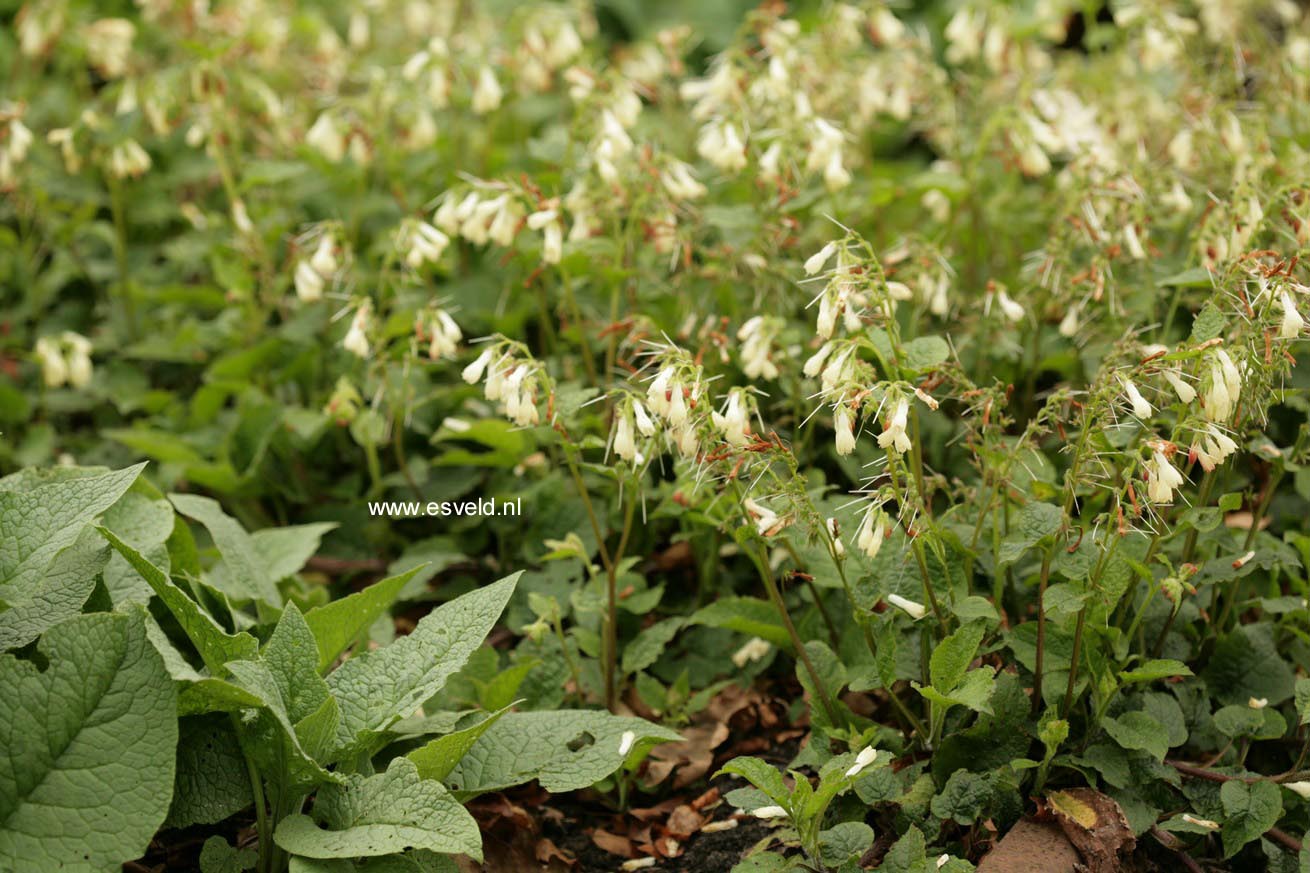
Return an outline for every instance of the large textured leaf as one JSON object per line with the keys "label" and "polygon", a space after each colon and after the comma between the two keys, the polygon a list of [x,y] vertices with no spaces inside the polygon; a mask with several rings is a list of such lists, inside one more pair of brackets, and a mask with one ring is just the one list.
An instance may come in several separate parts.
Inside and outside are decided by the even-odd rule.
{"label": "large textured leaf", "polygon": [[687,621],[688,626],[698,624],[724,628],[759,637],[781,648],[790,648],[790,639],[778,616],[776,608],[762,599],[746,597],[723,597],[695,612]]}
{"label": "large textured leaf", "polygon": [[337,757],[364,750],[375,743],[379,734],[401,718],[412,714],[421,703],[436,693],[482,643],[498,619],[516,585],[519,573],[498,582],[467,594],[436,609],[420,621],[412,633],[383,648],[352,657],[327,677],[328,686],[340,704],[341,716],[337,732]]}
{"label": "large textured leaf", "polygon": [[0,562],[0,593],[8,584],[41,575],[57,553],[74,542],[83,528],[120,498],[137,478],[144,463],[122,470],[98,475],[57,480],[25,490],[0,490]]}
{"label": "large textured leaf", "polygon": [[278,846],[293,854],[311,858],[347,858],[380,856],[416,848],[445,853],[464,853],[480,860],[482,855],[479,829],[473,818],[439,781],[421,779],[414,764],[404,757],[393,760],[386,773],[369,777],[351,776],[347,785],[324,787],[315,799],[314,812],[322,827],[306,815],[293,815],[281,821],[274,835]]}
{"label": "large textured leaf", "polygon": [[243,600],[259,599],[273,606],[281,605],[281,598],[252,537],[239,523],[224,512],[218,502],[210,498],[187,494],[170,494],[169,498],[180,513],[202,524],[209,532],[224,561],[224,570],[215,577],[225,583],[224,592],[235,598]]}
{"label": "large textured leaf", "polygon": [[290,718],[295,723],[315,713],[329,697],[328,685],[317,671],[318,655],[315,637],[295,603],[288,603],[263,651],[263,657],[268,664],[278,684]]}
{"label": "large textured leaf", "polygon": [[1249,785],[1238,780],[1231,780],[1222,785],[1220,795],[1226,817],[1222,829],[1222,838],[1225,858],[1230,858],[1249,842],[1258,838],[1268,830],[1276,825],[1283,812],[1282,798],[1279,787],[1271,782],[1261,781]]}
{"label": "large textured leaf", "polygon": [[618,769],[632,752],[619,754],[623,734],[630,730],[634,735],[633,749],[647,748],[660,742],[681,741],[679,733],[638,718],[615,716],[603,711],[583,710],[563,710],[550,712],[511,713],[504,716],[479,739],[450,774],[446,782],[452,790],[466,796],[500,789],[537,779],[546,790],[557,793],[588,787]]}
{"label": "large textured leaf", "polygon": [[324,699],[322,714],[310,713],[309,736],[320,748],[313,750],[305,740],[306,730],[290,717],[289,707],[291,703],[283,694],[282,683],[265,660],[230,661],[226,666],[239,686],[260,699],[262,708],[254,720],[246,724],[241,736],[244,750],[264,769],[275,771],[281,764],[287,768],[291,783],[298,788],[306,790],[315,785],[339,778],[322,768],[316,758],[316,752],[322,752],[322,719],[328,719],[330,728],[336,728],[337,702],[330,697]]}
{"label": "large textured leaf", "polygon": [[380,581],[360,591],[311,610],[305,614],[305,620],[314,636],[318,647],[318,670],[325,670],[358,636],[361,631],[371,625],[395,600],[407,582],[421,569],[422,565]]}
{"label": "large textured leaf", "polygon": [[172,802],[164,827],[177,828],[198,824],[212,824],[223,820],[252,804],[251,785],[242,754],[228,717],[222,714],[180,719],[176,769]]}
{"label": "large textured leaf", "polygon": [[312,859],[293,856],[290,860],[289,873],[459,873],[460,868],[452,857],[424,850],[417,850],[400,854],[358,860],[338,859]]}
{"label": "large textured leaf", "polygon": [[[171,505],[161,496],[150,496],[154,489],[146,485],[145,480],[139,480],[128,492],[104,514],[102,524],[167,573],[170,565],[166,543],[173,530],[176,516]],[[132,602],[145,604],[153,595],[153,591],[131,564],[121,554],[113,554],[104,571],[105,584],[115,605]]]}
{"label": "large textured leaf", "polygon": [[1281,655],[1274,637],[1274,625],[1266,623],[1241,626],[1220,638],[1202,675],[1213,694],[1222,704],[1241,704],[1253,697],[1266,699],[1271,706],[1280,704],[1293,696],[1295,688],[1295,677],[1286,660]]}
{"label": "large textured leaf", "polygon": [[160,656],[148,642],[140,613],[82,615],[47,630],[38,647],[49,663],[43,672],[30,662],[0,655],[0,782],[0,870],[114,870],[142,853],[167,813],[173,785],[177,725],[174,688]]}
{"label": "large textured leaf", "polygon": [[257,554],[264,564],[265,574],[274,581],[296,574],[318,550],[322,536],[337,527],[337,523],[329,522],[280,527],[257,531],[251,535]]}
{"label": "large textured leaf", "polygon": [[108,556],[97,544],[82,535],[88,524],[119,500],[140,474],[144,464],[98,475],[77,475],[37,484],[27,479],[10,479],[7,490],[0,490],[0,601],[9,607],[0,612],[0,651],[28,644],[47,628],[77,614],[95,586],[95,579]]}
{"label": "large textured leaf", "polygon": [[172,614],[197,650],[206,666],[217,674],[225,662],[252,657],[258,649],[258,640],[246,633],[229,634],[198,604],[169,579],[167,575],[110,531],[102,527],[98,531],[128,562],[141,575]]}
{"label": "large textured leaf", "polygon": [[92,528],[84,527],[74,543],[58,553],[39,577],[30,577],[0,589],[0,596],[8,608],[0,612],[0,651],[21,647],[35,639],[48,628],[78,614],[94,588],[96,575],[103,570],[110,552]]}
{"label": "large textured leaf", "polygon": [[443,735],[408,753],[406,757],[415,763],[421,778],[427,779],[444,780],[480,737],[500,718],[508,712],[508,707],[493,713],[472,726]]}

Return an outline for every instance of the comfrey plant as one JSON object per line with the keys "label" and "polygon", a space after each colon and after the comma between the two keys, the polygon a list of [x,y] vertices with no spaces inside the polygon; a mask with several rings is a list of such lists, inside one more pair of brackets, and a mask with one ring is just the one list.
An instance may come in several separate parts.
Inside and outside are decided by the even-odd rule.
{"label": "comfrey plant", "polygon": [[[1306,380],[1297,367],[1310,299],[1310,24],[1302,7],[1278,0],[1135,3],[881,3],[762,4],[718,31],[678,26],[641,8],[378,0],[350,9],[254,2],[204,9],[147,1],[115,18],[80,0],[32,0],[0,43],[0,224],[5,329],[0,331],[0,468],[56,468],[4,481],[25,543],[44,489],[94,489],[57,548],[0,563],[7,674],[23,698],[55,701],[81,646],[97,650],[91,676],[119,677],[108,652],[131,652],[150,677],[121,676],[152,707],[179,705],[177,728],[140,728],[159,762],[238,773],[224,804],[166,804],[168,773],[142,766],[154,804],[87,864],[107,868],[140,851],[153,830],[253,813],[259,844],[211,848],[268,869],[415,847],[408,861],[476,847],[462,799],[534,779],[550,792],[600,783],[622,810],[638,791],[682,791],[668,759],[647,767],[646,750],[674,733],[632,714],[698,732],[728,682],[779,700],[806,740],[786,761],[728,764],[769,796],[732,796],[743,810],[783,824],[744,869],[969,869],[1025,817],[1056,817],[1093,870],[1133,851],[1160,868],[1292,869],[1309,813]],[[378,520],[360,507],[385,498],[422,506],[484,495],[522,500],[521,517]],[[19,793],[0,813],[0,851],[29,851],[61,806]],[[323,537],[332,554],[408,572],[354,592],[342,573],[317,588],[300,569]],[[449,601],[395,642],[382,615],[398,600],[421,612],[444,583],[525,574]],[[169,497],[131,480],[116,494],[78,463],[123,469],[143,457]],[[392,821],[400,807],[441,809],[443,820]],[[480,643],[501,615],[512,632]],[[696,779],[726,762],[718,745]],[[215,736],[224,764],[200,755]]]}
{"label": "comfrey plant", "polygon": [[[514,592],[519,573],[438,606],[404,637],[378,640],[376,626],[422,567],[415,567],[330,603],[307,586],[298,571],[332,525],[302,525],[248,533],[209,499],[183,493],[165,497],[140,478],[138,466],[114,472],[72,466],[0,479],[3,522],[13,544],[0,582],[7,608],[0,615],[0,682],[15,705],[5,711],[4,827],[0,855],[9,864],[110,870],[139,855],[158,828],[210,824],[252,807],[256,827],[254,849],[211,836],[200,858],[201,870],[312,868],[321,861],[381,857],[443,869],[454,853],[482,857],[482,834],[460,801],[535,778],[559,791],[591,784],[640,759],[655,743],[678,735],[650,723],[595,711],[511,712],[509,704],[477,714],[425,710],[479,648]],[[218,548],[219,561],[203,566],[186,518],[200,523]],[[87,837],[83,815],[94,815],[104,838]],[[514,751],[529,730],[536,749]],[[595,746],[569,747],[583,733]]]}

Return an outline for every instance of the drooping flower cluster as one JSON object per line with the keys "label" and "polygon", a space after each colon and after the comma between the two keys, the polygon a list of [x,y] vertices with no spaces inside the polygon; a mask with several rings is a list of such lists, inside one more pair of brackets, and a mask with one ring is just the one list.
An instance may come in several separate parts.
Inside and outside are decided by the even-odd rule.
{"label": "drooping flower cluster", "polygon": [[92,344],[86,337],[71,331],[65,331],[56,338],[44,337],[37,339],[33,351],[41,370],[43,382],[49,388],[57,388],[66,384],[74,388],[84,388],[90,384],[93,374],[93,363],[91,358]]}

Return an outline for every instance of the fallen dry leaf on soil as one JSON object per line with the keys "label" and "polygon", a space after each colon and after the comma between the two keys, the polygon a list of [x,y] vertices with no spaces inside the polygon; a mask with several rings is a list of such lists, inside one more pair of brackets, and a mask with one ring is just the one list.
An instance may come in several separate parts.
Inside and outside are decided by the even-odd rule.
{"label": "fallen dry leaf on soil", "polygon": [[983,858],[977,869],[979,873],[1077,873],[1081,857],[1056,822],[1042,822],[1030,819],[1022,819],[1014,826],[988,855]]}
{"label": "fallen dry leaf on soil", "polygon": [[702,816],[689,805],[680,805],[670,814],[665,826],[668,833],[678,839],[684,840],[699,830],[703,822]]}
{"label": "fallen dry leaf on soil", "polygon": [[1070,841],[1078,850],[1089,873],[1115,873],[1120,867],[1120,857],[1131,852],[1135,846],[1135,837],[1120,806],[1111,798],[1090,788],[1075,788],[1053,792],[1047,798],[1048,807]]}
{"label": "fallen dry leaf on soil", "polygon": [[636,853],[632,842],[628,837],[618,835],[602,829],[598,828],[591,833],[592,842],[606,852],[625,858],[632,858]]}

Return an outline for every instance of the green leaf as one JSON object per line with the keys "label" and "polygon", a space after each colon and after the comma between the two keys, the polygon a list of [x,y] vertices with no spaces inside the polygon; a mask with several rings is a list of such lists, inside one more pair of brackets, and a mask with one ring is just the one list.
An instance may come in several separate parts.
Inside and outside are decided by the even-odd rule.
{"label": "green leaf", "polygon": [[399,719],[412,714],[420,705],[442,688],[449,677],[462,668],[470,655],[479,647],[500,616],[521,574],[517,573],[494,584],[469,593],[435,609],[420,621],[413,632],[378,650],[356,655],[327,676],[327,683],[342,707],[336,742],[338,757],[373,746],[378,736]]}
{"label": "green leaf", "polygon": [[820,832],[819,837],[820,850],[824,863],[834,867],[840,867],[853,861],[858,861],[871,846],[875,838],[874,830],[865,823],[861,822],[843,822]]}
{"label": "green leaf", "polygon": [[1300,678],[1296,680],[1294,691],[1295,699],[1295,706],[1298,716],[1299,724],[1304,725],[1310,722],[1310,678]]}
{"label": "green leaf", "polygon": [[1277,706],[1292,697],[1295,691],[1295,678],[1290,667],[1281,655],[1274,639],[1275,627],[1271,622],[1241,626],[1220,638],[1202,676],[1214,696],[1223,704],[1245,704],[1251,697],[1267,699],[1270,705]]}
{"label": "green leaf", "polygon": [[737,757],[725,764],[716,775],[729,774],[740,776],[765,793],[775,804],[789,808],[791,791],[787,786],[782,775],[777,768],[758,758],[750,757]]}
{"label": "green leaf", "polygon": [[256,552],[264,566],[267,577],[275,582],[299,572],[308,560],[318,551],[323,535],[337,527],[337,523],[314,523],[273,528],[257,531],[251,535]]}
{"label": "green leaf", "polygon": [[765,600],[747,597],[721,597],[714,602],[698,610],[687,621],[688,625],[704,625],[729,629],[751,636],[760,637],[780,648],[791,650],[790,639],[780,620],[776,608]]}
{"label": "green leaf", "polygon": [[988,773],[979,774],[963,770],[959,770],[952,774],[940,793],[932,799],[931,808],[933,815],[945,820],[952,820],[966,828],[983,815],[994,790],[994,777]]}
{"label": "green leaf", "polygon": [[1226,319],[1222,311],[1211,302],[1207,301],[1194,320],[1192,326],[1191,339],[1192,343],[1204,343],[1219,336],[1225,328]]}
{"label": "green leaf", "polygon": [[1146,751],[1158,761],[1163,759],[1169,748],[1167,732],[1157,719],[1142,711],[1132,711],[1115,718],[1106,718],[1101,725],[1107,734],[1125,749]]}
{"label": "green leaf", "polygon": [[666,619],[646,628],[624,647],[622,657],[622,668],[625,673],[631,674],[647,668],[656,662],[663,653],[665,648],[683,626],[684,620],[680,618]]}
{"label": "green leaf", "polygon": [[963,705],[974,711],[991,714],[990,700],[995,688],[995,673],[991,667],[982,667],[968,672],[960,684],[948,694],[943,694],[933,687],[921,687],[915,686],[922,696],[942,706]]}
{"label": "green leaf", "polygon": [[242,753],[228,717],[219,714],[180,719],[176,769],[172,801],[164,827],[181,828],[196,824],[211,824],[219,822],[252,804],[251,785]]}
{"label": "green leaf", "polygon": [[945,340],[938,336],[924,336],[913,339],[904,346],[904,366],[912,371],[923,372],[936,367],[948,359],[950,352],[949,346]]}
{"label": "green leaf", "polygon": [[998,560],[1003,565],[1014,563],[1029,549],[1047,537],[1054,535],[1059,529],[1063,520],[1063,512],[1059,506],[1034,500],[1025,505],[1020,511],[1013,529],[1001,544],[998,553]]}
{"label": "green leaf", "polygon": [[142,576],[173,615],[211,672],[218,673],[227,661],[251,658],[258,650],[258,640],[246,633],[228,634],[198,603],[190,598],[161,571],[110,531],[100,526],[97,530],[128,562]]}
{"label": "green leaf", "polygon": [[179,513],[200,523],[208,530],[224,561],[225,569],[218,577],[226,581],[229,587],[222,589],[231,596],[245,600],[259,599],[273,606],[280,606],[282,601],[275,585],[276,580],[270,577],[253,539],[239,523],[223,512],[219,503],[211,498],[188,494],[170,494],[169,498]]}
{"label": "green leaf", "polygon": [[254,849],[238,849],[229,844],[226,839],[220,836],[210,836],[203,845],[199,858],[200,873],[242,873],[255,867],[258,860],[258,852]]}
{"label": "green leaf", "polygon": [[927,873],[926,860],[926,842],[922,832],[917,827],[911,826],[892,847],[888,852],[879,868],[880,873]]}
{"label": "green leaf", "polygon": [[932,687],[947,695],[960,684],[979,647],[984,634],[984,626],[980,623],[974,623],[960,628],[943,639],[935,648],[930,656],[929,671]]}
{"label": "green leaf", "polygon": [[[508,713],[487,730],[446,779],[451,790],[466,796],[502,789],[536,779],[546,791],[557,793],[589,787],[617,770],[631,756],[662,742],[682,740],[678,733],[639,718],[615,716],[603,711],[583,710]],[[634,734],[633,748],[623,755],[619,752],[623,735],[628,730]]]}
{"label": "green leaf", "polygon": [[318,650],[318,670],[322,672],[367,628],[392,605],[407,582],[423,568],[421,564],[395,576],[391,576],[348,596],[311,609],[304,617],[316,641]]}
{"label": "green leaf", "polygon": [[304,617],[294,603],[288,603],[262,653],[263,658],[276,680],[289,717],[292,722],[298,722],[319,710],[330,695],[326,681],[319,674],[317,668],[318,654],[316,640]]}
{"label": "green leaf", "polygon": [[1278,786],[1269,781],[1259,781],[1249,785],[1241,780],[1229,780],[1221,786],[1220,797],[1226,817],[1221,832],[1225,858],[1231,858],[1245,845],[1259,837],[1276,825],[1283,812],[1282,799]]}
{"label": "green leaf", "polygon": [[403,757],[394,759],[385,773],[369,777],[351,775],[346,786],[328,786],[319,791],[313,809],[322,826],[300,813],[281,820],[273,837],[280,848],[293,854],[311,858],[345,858],[382,856],[415,848],[450,854],[464,853],[478,860],[482,858],[481,836],[476,821],[439,781],[421,779],[414,763]]}
{"label": "green leaf", "polygon": [[48,628],[77,614],[90,595],[107,557],[94,542],[81,536],[88,525],[120,499],[140,474],[144,463],[118,471],[95,475],[71,471],[63,478],[45,481],[35,478],[11,478],[0,492],[0,578],[0,602],[8,606],[0,612],[0,651],[26,645]]}
{"label": "green leaf", "polygon": [[489,715],[474,725],[434,739],[405,755],[417,766],[421,778],[426,779],[444,780],[484,733],[498,720],[509,711],[509,706]]}
{"label": "green leaf", "polygon": [[37,645],[49,665],[42,672],[34,663],[0,655],[0,735],[6,739],[0,746],[0,870],[118,870],[124,862],[141,856],[167,813],[173,784],[177,730],[175,690],[159,655],[147,640],[140,613],[102,613],[75,617],[48,630]]}
{"label": "green leaf", "polygon": [[1134,669],[1120,672],[1120,680],[1125,683],[1134,683],[1151,682],[1161,679],[1179,676],[1190,676],[1194,675],[1190,668],[1180,661],[1169,659],[1154,659],[1147,662]]}

